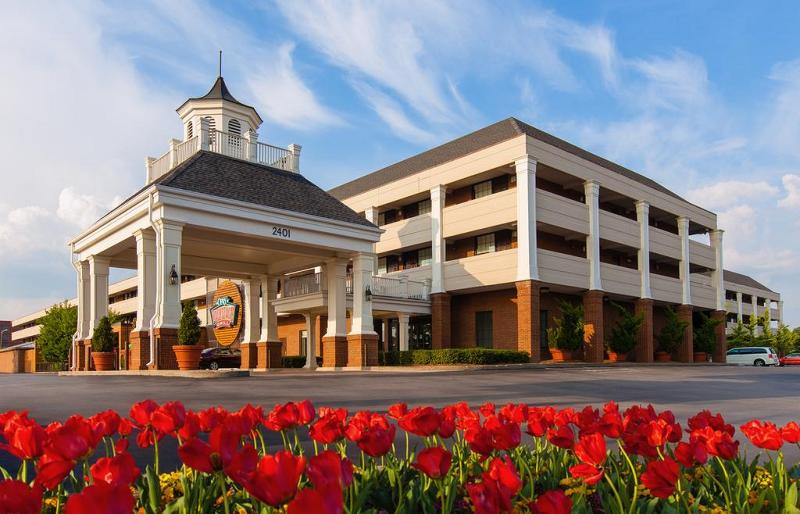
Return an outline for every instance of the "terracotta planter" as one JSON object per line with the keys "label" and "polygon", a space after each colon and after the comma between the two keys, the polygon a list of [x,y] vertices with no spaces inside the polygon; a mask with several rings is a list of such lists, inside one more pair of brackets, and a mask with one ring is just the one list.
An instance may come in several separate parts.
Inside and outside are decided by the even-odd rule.
{"label": "terracotta planter", "polygon": [[608,360],[611,362],[625,362],[627,359],[627,353],[619,353],[611,351],[608,351]]}
{"label": "terracotta planter", "polygon": [[172,348],[175,354],[179,370],[195,370],[199,369],[199,362],[202,349],[201,345],[173,345]]}
{"label": "terracotta planter", "polygon": [[553,361],[558,362],[562,362],[569,361],[573,360],[573,352],[568,350],[564,350],[553,348],[551,348],[550,351]]}
{"label": "terracotta planter", "polygon": [[708,358],[707,357],[707,353],[705,352],[694,352],[693,357],[693,361],[696,362],[707,362]]}
{"label": "terracotta planter", "polygon": [[655,360],[658,362],[670,362],[671,360],[671,356],[670,354],[666,352],[658,351],[655,355]]}
{"label": "terracotta planter", "polygon": [[115,355],[113,352],[91,352],[95,370],[100,371],[109,371],[114,369],[114,365]]}

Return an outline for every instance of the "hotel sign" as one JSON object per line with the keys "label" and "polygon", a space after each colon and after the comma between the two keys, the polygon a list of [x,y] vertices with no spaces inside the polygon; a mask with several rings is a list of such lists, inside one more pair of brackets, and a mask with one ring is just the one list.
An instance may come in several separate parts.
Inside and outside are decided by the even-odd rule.
{"label": "hotel sign", "polygon": [[215,337],[218,342],[221,346],[229,346],[237,340],[242,326],[242,297],[238,286],[230,281],[223,281],[218,287],[214,294],[209,312]]}

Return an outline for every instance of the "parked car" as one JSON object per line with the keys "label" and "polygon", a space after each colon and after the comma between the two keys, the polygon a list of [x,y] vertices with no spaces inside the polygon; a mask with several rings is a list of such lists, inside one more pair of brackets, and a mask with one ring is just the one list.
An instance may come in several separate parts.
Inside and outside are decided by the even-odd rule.
{"label": "parked car", "polygon": [[241,364],[241,352],[237,349],[222,347],[205,348],[201,353],[200,362],[200,368],[215,370],[222,368],[239,368]]}
{"label": "parked car", "polygon": [[761,366],[778,366],[780,363],[775,350],[769,347],[742,347],[730,349],[727,353],[727,362],[733,364]]}
{"label": "parked car", "polygon": [[790,353],[780,359],[780,366],[791,365],[800,365],[800,353]]}

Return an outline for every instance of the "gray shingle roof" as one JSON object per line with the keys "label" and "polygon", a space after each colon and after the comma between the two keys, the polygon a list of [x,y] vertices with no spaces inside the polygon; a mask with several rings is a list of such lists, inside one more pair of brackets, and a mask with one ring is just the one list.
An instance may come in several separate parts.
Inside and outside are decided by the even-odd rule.
{"label": "gray shingle roof", "polygon": [[192,98],[188,100],[224,100],[247,107],[252,107],[237,100],[229,91],[223,78],[219,76],[208,92],[204,96]]}
{"label": "gray shingle roof", "polygon": [[770,292],[776,292],[749,276],[728,270],[724,270],[723,275],[723,280],[729,282],[745,286]]}
{"label": "gray shingle roof", "polygon": [[165,175],[156,180],[154,184],[295,212],[370,227],[375,226],[364,218],[298,173],[289,172],[207,151],[200,151]]}
{"label": "gray shingle roof", "polygon": [[512,117],[488,126],[429,150],[331,189],[330,193],[337,198],[344,199],[378,187],[384,184],[444,163],[524,134],[620,174],[630,179],[678,199],[683,200],[680,196],[651,179],[622,166],[607,160]]}

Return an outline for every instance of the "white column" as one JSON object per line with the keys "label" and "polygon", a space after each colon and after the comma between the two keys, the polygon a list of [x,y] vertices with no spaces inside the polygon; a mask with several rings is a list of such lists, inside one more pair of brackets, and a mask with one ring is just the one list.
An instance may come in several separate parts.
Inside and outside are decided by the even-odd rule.
{"label": "white column", "polygon": [[649,204],[645,201],[636,201],[637,220],[639,224],[640,241],[640,245],[638,253],[638,267],[640,274],[640,298],[652,298],[650,278],[650,258],[649,229]]}
{"label": "white column", "polygon": [[109,267],[110,257],[93,256],[89,257],[90,290],[89,305],[90,315],[88,339],[92,337],[94,329],[97,325],[100,319],[108,314],[108,291]]}
{"label": "white column", "polygon": [[178,162],[177,147],[181,144],[181,140],[173,138],[169,143],[169,154],[170,170],[176,166],[177,166]]}
{"label": "white column", "polygon": [[325,267],[326,269],[325,274],[327,278],[327,292],[328,314],[327,327],[325,337],[346,337],[346,291],[345,286],[347,261],[338,258],[326,261]]}
{"label": "white column", "polygon": [[516,189],[517,245],[517,269],[516,280],[538,280],[536,221],[536,173],[537,161],[528,155],[515,161],[517,185]]}
{"label": "white column", "polygon": [[778,299],[777,304],[777,320],[779,324],[783,323],[783,301]]}
{"label": "white column", "polygon": [[586,254],[589,261],[589,269],[590,273],[588,290],[602,290],[602,286],[600,266],[599,201],[599,195],[600,185],[598,181],[590,180],[585,182],[584,186],[585,192],[585,199],[588,210],[589,226],[589,233],[586,239]]}
{"label": "white column", "polygon": [[726,310],[725,301],[724,272],[723,261],[723,230],[717,229],[710,232],[710,242],[715,251],[715,268],[712,277],[712,284],[715,289],[716,297],[716,310]]}
{"label": "white column", "polygon": [[[378,225],[379,211],[377,207],[372,206],[365,209],[365,218],[372,223],[377,226]],[[372,244],[372,249],[374,256],[373,270],[373,274],[376,275],[378,270],[378,257],[376,251],[376,245]]]}
{"label": "white column", "polygon": [[300,154],[302,149],[301,145],[295,144],[291,144],[287,146],[291,156],[291,163],[292,171],[299,174],[300,168]]}
{"label": "white column", "polygon": [[[161,255],[158,259],[160,279],[157,284],[161,289],[159,296],[160,304],[156,306],[158,322],[157,328],[178,328],[181,311],[181,286],[180,282],[181,268],[182,224],[159,219],[155,223],[160,235],[160,246],[155,250]],[[175,273],[174,284],[170,283],[173,268]]]}
{"label": "white column", "polygon": [[90,305],[91,289],[89,261],[81,261],[76,264],[77,286],[77,297],[78,301],[77,310],[77,321],[76,334],[73,340],[72,351],[72,369],[77,370],[80,365],[78,345],[85,339],[89,337],[90,331]]}
{"label": "white column", "polygon": [[150,322],[155,313],[156,285],[157,272],[156,267],[156,249],[154,232],[148,229],[135,231],[137,259],[137,297],[136,324],[132,331],[145,331],[149,329]]}
{"label": "white column", "polygon": [[307,338],[306,357],[306,363],[303,368],[310,369],[316,369],[317,367],[315,342],[316,338],[315,327],[315,321],[316,315],[310,314],[304,314],[306,325]]}
{"label": "white column", "polygon": [[752,294],[751,297],[752,312],[752,316],[758,317],[759,316],[757,299],[758,299],[757,294]]}
{"label": "white column", "polygon": [[260,333],[260,299],[261,279],[250,278],[242,281],[243,297],[243,319],[244,323],[243,344],[253,344],[258,342]]}
{"label": "white column", "polygon": [[209,120],[203,116],[198,119],[199,146],[200,150],[210,150],[210,142],[211,136],[209,132],[210,131]]}
{"label": "white column", "polygon": [[431,225],[432,247],[431,272],[432,272],[432,293],[438,293],[445,292],[444,278],[443,274],[446,248],[443,233],[443,210],[445,202],[446,187],[442,185],[438,185],[431,188]]}
{"label": "white column", "polygon": [[254,130],[250,129],[243,136],[244,141],[245,139],[246,151],[245,156],[248,161],[255,162],[257,161],[257,153],[258,133]]}
{"label": "white column", "polygon": [[261,279],[261,313],[262,317],[261,328],[261,335],[259,341],[264,342],[279,342],[277,319],[277,314],[274,303],[277,297],[278,278],[273,276],[263,276]]}
{"label": "white column", "polygon": [[374,258],[372,254],[358,253],[353,258],[353,303],[351,329],[350,334],[363,334],[378,335],[374,330],[372,311],[372,301],[367,299],[366,290],[372,287],[371,283],[372,269]]}
{"label": "white column", "polygon": [[399,347],[400,351],[409,351],[409,321],[410,315],[402,313],[398,313],[399,335]]}
{"label": "white column", "polygon": [[742,323],[743,319],[743,296],[742,292],[738,291],[740,292],[736,292],[737,310],[737,321]]}
{"label": "white column", "polygon": [[686,217],[679,217],[677,220],[678,229],[681,245],[681,259],[679,265],[679,275],[682,287],[682,299],[681,301],[683,305],[692,305],[690,283],[690,268],[689,245],[689,219]]}

